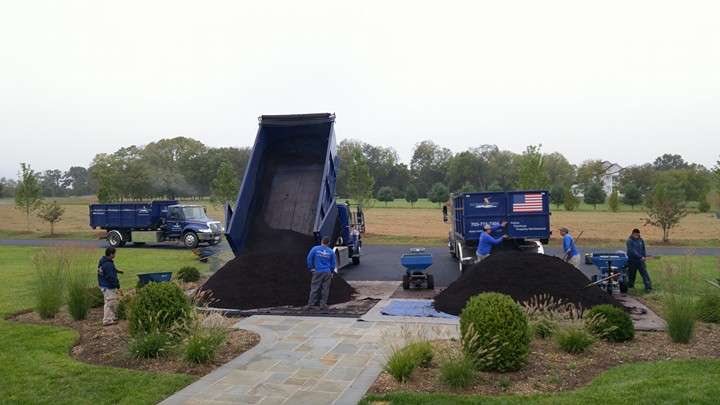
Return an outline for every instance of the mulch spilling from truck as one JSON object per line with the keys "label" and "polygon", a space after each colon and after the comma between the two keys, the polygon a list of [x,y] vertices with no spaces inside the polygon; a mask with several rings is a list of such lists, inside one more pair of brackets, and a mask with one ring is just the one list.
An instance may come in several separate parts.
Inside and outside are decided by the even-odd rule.
{"label": "mulch spilling from truck", "polygon": [[481,262],[466,268],[461,277],[436,296],[434,301],[435,309],[458,316],[471,296],[485,292],[497,292],[509,295],[518,302],[526,302],[537,296],[546,295],[586,309],[599,304],[610,304],[622,307],[620,303],[597,286],[585,288],[589,281],[582,273],[573,266],[556,257],[530,253],[500,252],[491,255]]}
{"label": "mulch spilling from truck", "polygon": [[[201,287],[201,291],[209,291],[211,306],[220,308],[237,309],[251,309],[284,306],[302,306],[307,304],[310,289],[311,275],[307,268],[305,259],[309,250],[314,244],[314,237],[291,231],[266,229],[261,230],[256,227],[253,234],[255,243],[242,254],[231,260],[221,268]],[[354,290],[340,275],[335,275],[332,281],[328,303],[329,305],[351,301]]]}

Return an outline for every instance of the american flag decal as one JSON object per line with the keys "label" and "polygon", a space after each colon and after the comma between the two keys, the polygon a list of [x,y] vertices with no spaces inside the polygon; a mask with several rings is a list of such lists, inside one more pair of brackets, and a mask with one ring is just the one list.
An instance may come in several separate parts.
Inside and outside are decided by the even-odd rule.
{"label": "american flag decal", "polygon": [[513,194],[512,211],[515,212],[520,212],[524,213],[531,212],[542,212],[543,208],[543,195],[540,193],[530,193],[526,194]]}

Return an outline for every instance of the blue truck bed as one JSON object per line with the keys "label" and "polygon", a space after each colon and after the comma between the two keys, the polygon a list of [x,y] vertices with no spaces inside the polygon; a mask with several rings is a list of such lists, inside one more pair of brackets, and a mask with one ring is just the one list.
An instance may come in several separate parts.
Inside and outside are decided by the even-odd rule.
{"label": "blue truck bed", "polygon": [[169,206],[178,204],[178,201],[172,200],[161,200],[161,201],[130,203],[92,204],[89,206],[90,216],[90,226],[94,229],[98,228],[106,230],[119,229],[150,230],[155,230],[159,228],[161,224],[161,220],[165,215]]}
{"label": "blue truck bed", "polygon": [[260,117],[257,135],[241,186],[234,212],[226,205],[226,237],[235,255],[239,255],[252,240],[253,221],[261,221],[272,229],[289,230],[309,235],[333,235],[337,217],[337,209],[334,197],[338,162],[336,152],[334,126],[335,114],[318,114],[286,115],[265,115]]}

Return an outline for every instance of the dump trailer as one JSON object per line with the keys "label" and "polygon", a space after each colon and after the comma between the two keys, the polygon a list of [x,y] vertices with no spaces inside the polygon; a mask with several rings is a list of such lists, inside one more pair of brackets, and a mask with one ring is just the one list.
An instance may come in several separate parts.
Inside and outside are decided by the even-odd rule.
{"label": "dump trailer", "polygon": [[129,242],[133,242],[132,236],[133,232],[148,231],[155,231],[157,242],[168,241],[181,241],[187,248],[195,248],[201,243],[212,245],[219,243],[224,230],[220,222],[209,219],[203,206],[182,204],[174,200],[159,200],[150,202],[143,202],[100,204],[91,204],[89,208],[90,226],[94,229],[102,229],[107,231],[106,239],[109,245],[115,247],[120,247]]}
{"label": "dump trailer", "polygon": [[450,219],[452,227],[448,235],[448,247],[451,255],[457,259],[460,271],[467,265],[474,262],[479,239],[485,225],[496,226],[506,220],[507,224],[504,229],[498,229],[492,236],[499,237],[505,234],[510,237],[501,247],[525,251],[543,253],[543,244],[547,244],[551,235],[550,224],[549,194],[547,190],[523,190],[521,191],[493,192],[459,193],[451,196]]}
{"label": "dump trailer", "polygon": [[313,236],[317,242],[324,236],[329,237],[338,257],[339,268],[348,263],[359,263],[361,241],[356,232],[351,232],[351,226],[360,226],[361,211],[353,212],[349,205],[335,203],[335,188],[339,160],[337,155],[334,128],[335,114],[316,114],[286,115],[264,115],[259,118],[259,127],[234,210],[227,204],[225,209],[226,223],[226,238],[235,255],[240,255],[249,246],[259,246],[263,244],[273,244],[272,231],[285,230]]}

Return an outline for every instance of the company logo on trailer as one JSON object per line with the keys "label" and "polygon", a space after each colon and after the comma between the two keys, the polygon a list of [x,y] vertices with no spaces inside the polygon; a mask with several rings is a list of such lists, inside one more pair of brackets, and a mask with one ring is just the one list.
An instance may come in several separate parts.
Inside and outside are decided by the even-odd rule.
{"label": "company logo on trailer", "polygon": [[543,193],[525,193],[521,194],[517,194],[513,195],[512,212],[524,213],[541,212],[543,211]]}
{"label": "company logo on trailer", "polygon": [[474,208],[481,208],[485,209],[490,208],[496,208],[498,207],[498,203],[491,202],[489,198],[490,197],[484,197],[484,200],[482,204],[474,204]]}

